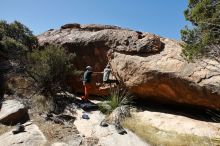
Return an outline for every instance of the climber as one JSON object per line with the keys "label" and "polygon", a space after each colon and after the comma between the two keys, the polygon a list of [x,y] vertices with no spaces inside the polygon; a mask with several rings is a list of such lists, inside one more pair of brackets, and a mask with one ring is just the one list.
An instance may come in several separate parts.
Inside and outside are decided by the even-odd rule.
{"label": "climber", "polygon": [[81,97],[81,99],[87,101],[88,99],[91,87],[91,82],[93,73],[94,74],[98,74],[103,72],[94,72],[92,71],[92,67],[91,66],[87,66],[86,69],[85,73],[84,71],[83,80],[84,92],[84,96]]}
{"label": "climber", "polygon": [[80,97],[83,99],[81,100],[87,100],[89,95],[89,92],[91,88],[91,83],[90,85],[91,81],[93,71],[92,73],[92,67],[91,66],[87,66],[86,69],[85,73],[84,71],[83,80],[84,92],[84,96]]}
{"label": "climber", "polygon": [[111,71],[109,63],[105,68],[103,72],[103,83],[110,83],[108,84],[114,83],[119,84],[118,80],[114,80],[110,79],[109,78]]}

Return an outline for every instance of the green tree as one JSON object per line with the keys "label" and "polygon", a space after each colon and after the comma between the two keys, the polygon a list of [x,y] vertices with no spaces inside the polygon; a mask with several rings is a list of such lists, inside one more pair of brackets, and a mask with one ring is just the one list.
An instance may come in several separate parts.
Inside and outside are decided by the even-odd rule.
{"label": "green tree", "polygon": [[22,56],[23,58],[24,56],[24,54],[38,45],[37,39],[28,28],[19,22],[18,21],[14,21],[14,22],[9,24],[5,21],[0,21],[0,52],[1,56],[15,61],[20,61]]}
{"label": "green tree", "polygon": [[220,54],[220,46],[219,48],[220,40],[220,1],[218,0],[188,0],[188,7],[184,12],[186,20],[190,21],[192,24],[192,28],[190,29],[186,26],[185,28],[181,30],[181,34],[182,40],[186,43],[184,46],[183,54],[190,60],[203,56],[211,56],[218,57]]}
{"label": "green tree", "polygon": [[[17,69],[21,67],[22,69],[25,65],[20,65],[24,63],[26,59],[25,55],[28,51],[33,49],[33,47],[36,47],[38,43],[36,38],[28,28],[19,22],[17,21],[12,22],[14,23],[8,23],[5,21],[0,21],[0,99],[4,96],[4,92],[5,76],[8,72],[9,70],[14,71],[11,69]],[[13,62],[14,66],[12,67],[10,62]]]}

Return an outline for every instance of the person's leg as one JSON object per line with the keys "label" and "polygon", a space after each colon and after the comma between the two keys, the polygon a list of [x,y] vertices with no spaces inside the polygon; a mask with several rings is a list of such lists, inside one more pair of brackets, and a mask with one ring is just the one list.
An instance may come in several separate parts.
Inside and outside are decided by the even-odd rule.
{"label": "person's leg", "polygon": [[86,83],[84,92],[85,94],[84,99],[87,99],[88,97],[88,85]]}
{"label": "person's leg", "polygon": [[83,86],[84,88],[84,95],[80,97],[82,98],[80,99],[85,99],[86,93],[87,91],[85,83]]}
{"label": "person's leg", "polygon": [[88,100],[89,95],[91,87],[90,84],[86,84],[85,87],[85,94],[84,99],[87,100]]}

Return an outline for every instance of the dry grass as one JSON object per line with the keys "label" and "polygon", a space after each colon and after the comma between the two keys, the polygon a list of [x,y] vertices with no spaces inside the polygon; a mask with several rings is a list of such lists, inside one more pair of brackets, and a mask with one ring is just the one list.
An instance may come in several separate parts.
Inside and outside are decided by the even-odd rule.
{"label": "dry grass", "polygon": [[32,102],[34,110],[40,113],[44,112],[51,111],[53,106],[53,102],[49,99],[42,95],[37,95],[37,94],[32,97]]}
{"label": "dry grass", "polygon": [[171,131],[164,131],[150,125],[147,125],[137,120],[138,119],[134,117],[126,119],[123,123],[123,126],[128,129],[135,133],[141,138],[148,143],[154,146],[215,146],[220,145],[220,140],[216,138],[204,137],[200,137],[195,135],[185,134],[179,134],[175,132]]}
{"label": "dry grass", "polygon": [[33,123],[37,125],[42,132],[44,134],[48,141],[46,145],[46,146],[58,141],[64,141],[66,137],[70,136],[71,135],[75,135],[79,134],[78,130],[77,130],[75,125],[71,125],[71,124],[67,126],[66,125],[58,124],[54,123],[54,122],[49,120],[47,121],[42,117],[40,116],[38,112],[31,109],[32,110],[29,115],[30,115],[30,119],[32,119]]}
{"label": "dry grass", "polygon": [[28,97],[31,93],[32,95],[33,90],[31,84],[32,83],[28,80],[29,79],[18,75],[13,75],[11,76],[10,76],[6,84],[6,92],[9,94],[15,94],[21,97]]}

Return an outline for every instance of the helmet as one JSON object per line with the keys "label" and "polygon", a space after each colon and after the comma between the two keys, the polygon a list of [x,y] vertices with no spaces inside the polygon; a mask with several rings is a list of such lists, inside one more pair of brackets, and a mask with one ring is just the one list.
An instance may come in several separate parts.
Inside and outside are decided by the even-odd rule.
{"label": "helmet", "polygon": [[87,66],[86,69],[88,70],[92,70],[92,67],[91,66]]}

